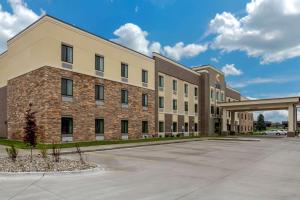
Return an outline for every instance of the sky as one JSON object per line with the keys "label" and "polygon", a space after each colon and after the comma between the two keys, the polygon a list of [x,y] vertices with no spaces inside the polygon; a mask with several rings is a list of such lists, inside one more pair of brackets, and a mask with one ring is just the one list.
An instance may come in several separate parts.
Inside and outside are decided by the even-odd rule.
{"label": "sky", "polygon": [[[43,15],[48,14],[98,35],[119,43],[150,56],[152,52],[158,52],[186,66],[195,66],[210,64],[223,71],[230,86],[240,91],[242,95],[251,99],[283,97],[300,95],[300,0],[184,0],[98,0],[75,0],[71,1],[53,0],[0,0],[0,52],[6,50],[6,41]],[[279,122],[287,119],[287,111],[262,112],[267,120]]]}

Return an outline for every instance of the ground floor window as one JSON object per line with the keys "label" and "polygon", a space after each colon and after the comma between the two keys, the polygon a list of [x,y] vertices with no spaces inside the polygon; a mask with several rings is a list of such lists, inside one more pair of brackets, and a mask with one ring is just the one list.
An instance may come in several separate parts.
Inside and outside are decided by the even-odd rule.
{"label": "ground floor window", "polygon": [[148,133],[148,121],[142,121],[142,133]]}
{"label": "ground floor window", "polygon": [[164,132],[164,122],[160,121],[159,124],[159,131],[160,133]]}
{"label": "ground floor window", "polygon": [[121,133],[124,134],[128,134],[128,120],[121,120]]}
{"label": "ground floor window", "polygon": [[189,131],[188,128],[189,130],[188,123],[185,123],[184,126],[184,130],[185,132],[189,132]]}
{"label": "ground floor window", "polygon": [[63,135],[67,134],[71,135],[69,134],[73,134],[73,118],[69,117],[62,117],[61,120],[61,132]]}
{"label": "ground floor window", "polygon": [[173,122],[172,130],[173,132],[177,132],[177,122]]}
{"label": "ground floor window", "polygon": [[198,132],[198,124],[196,122],[194,125],[194,131],[197,132]]}
{"label": "ground floor window", "polygon": [[104,134],[104,119],[95,119],[95,132],[97,135]]}

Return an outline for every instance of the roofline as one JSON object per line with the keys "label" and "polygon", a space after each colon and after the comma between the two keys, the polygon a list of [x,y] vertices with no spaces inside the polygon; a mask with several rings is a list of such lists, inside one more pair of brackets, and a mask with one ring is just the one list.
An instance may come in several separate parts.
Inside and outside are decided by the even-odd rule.
{"label": "roofline", "polygon": [[149,59],[154,60],[153,58],[149,56],[137,51],[120,44],[112,41],[108,39],[101,36],[95,34],[84,29],[69,23],[60,19],[55,17],[48,14],[46,14],[42,16],[34,22],[18,33],[14,36],[8,40],[7,39],[7,43],[14,39],[26,31],[39,22],[43,19],[47,17],[48,17],[59,22],[69,26],[73,28],[77,29],[86,33],[113,44],[126,49],[133,52],[143,56]]}
{"label": "roofline", "polygon": [[192,68],[194,70],[201,69],[205,70],[204,69],[208,68],[213,70],[219,73],[220,73],[225,76],[224,72],[223,72],[212,65],[209,64],[207,65],[196,66]]}
{"label": "roofline", "polygon": [[240,91],[237,90],[231,87],[226,84],[226,88],[236,92],[240,94]]}
{"label": "roofline", "polygon": [[[249,100],[251,99],[245,101],[253,101],[251,102],[255,101],[259,101],[272,100],[282,100],[286,99],[287,100],[289,99],[293,99],[297,98],[300,103],[300,96],[295,96],[291,97],[285,97],[273,98],[269,98],[257,99]],[[236,102],[230,102],[231,103],[238,103]],[[228,102],[226,102],[226,103],[230,103]],[[224,102],[223,104],[225,104]]]}
{"label": "roofline", "polygon": [[171,59],[156,52],[152,52],[153,56],[154,59],[155,56],[160,58],[175,65],[184,69],[188,71],[197,75],[201,75],[200,74],[191,69],[191,68],[177,62],[172,59]]}

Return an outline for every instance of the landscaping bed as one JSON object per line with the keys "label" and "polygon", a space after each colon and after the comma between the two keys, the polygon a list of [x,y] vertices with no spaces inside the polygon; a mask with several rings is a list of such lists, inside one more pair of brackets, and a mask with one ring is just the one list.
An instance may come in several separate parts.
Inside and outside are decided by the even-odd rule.
{"label": "landscaping bed", "polygon": [[97,167],[97,165],[79,161],[80,160],[73,160],[65,158],[60,158],[59,162],[55,162],[51,157],[44,158],[40,155],[33,155],[32,160],[31,162],[31,158],[30,155],[27,155],[23,156],[18,156],[15,161],[13,161],[8,157],[6,157],[0,158],[0,172],[51,172],[74,171],[78,171],[92,169]]}

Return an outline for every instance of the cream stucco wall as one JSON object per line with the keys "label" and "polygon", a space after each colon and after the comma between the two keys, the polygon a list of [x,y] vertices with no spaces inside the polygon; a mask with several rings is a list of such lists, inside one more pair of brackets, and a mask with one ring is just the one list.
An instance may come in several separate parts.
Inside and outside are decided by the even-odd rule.
{"label": "cream stucco wall", "polygon": [[121,62],[128,63],[128,84],[142,87],[142,70],[148,70],[148,88],[153,90],[155,89],[154,82],[154,60],[138,53],[105,40],[66,24],[47,16],[45,16],[29,28],[8,42],[8,51],[0,57],[0,87],[6,85],[8,80],[43,66],[49,66],[62,68],[61,55],[61,43],[66,43],[73,46],[73,71],[93,76],[95,76],[95,54],[103,55],[105,60],[104,69],[104,78],[115,81],[121,82]]}

